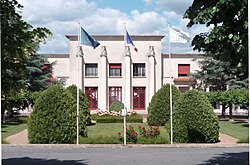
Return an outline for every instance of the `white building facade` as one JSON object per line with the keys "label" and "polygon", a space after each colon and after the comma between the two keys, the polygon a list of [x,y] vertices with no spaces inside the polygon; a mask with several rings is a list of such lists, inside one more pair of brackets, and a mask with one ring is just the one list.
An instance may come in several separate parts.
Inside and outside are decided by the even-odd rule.
{"label": "white building facade", "polygon": [[[53,76],[59,80],[63,80],[66,86],[79,83],[79,87],[87,96],[89,100],[91,113],[96,113],[97,110],[108,110],[112,101],[117,100],[123,103],[128,109],[133,110],[140,114],[147,114],[147,108],[152,97],[158,89],[159,89],[166,83],[170,83],[170,77],[169,66],[170,64],[171,71],[172,83],[176,85],[183,92],[191,88],[195,85],[195,81],[189,77],[190,72],[198,69],[198,66],[194,59],[200,56],[196,54],[172,54],[171,63],[169,63],[169,55],[161,53],[161,41],[164,36],[130,36],[138,50],[138,53],[131,46],[125,46],[124,40],[124,36],[120,35],[97,35],[92,36],[99,41],[101,45],[95,49],[88,46],[81,45],[81,50],[79,53],[78,42],[78,37],[73,35],[68,35],[66,36],[69,40],[70,49],[69,54],[48,54],[47,57],[50,62],[56,62],[53,68]],[[77,61],[77,54],[80,54],[80,56]]]}

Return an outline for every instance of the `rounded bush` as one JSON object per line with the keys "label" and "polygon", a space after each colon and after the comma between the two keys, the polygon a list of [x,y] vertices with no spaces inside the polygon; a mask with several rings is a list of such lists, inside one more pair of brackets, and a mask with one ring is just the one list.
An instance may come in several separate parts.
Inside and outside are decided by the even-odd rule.
{"label": "rounded bush", "polygon": [[[158,90],[152,98],[150,104],[149,102],[148,112],[147,121],[150,125],[154,125],[155,126],[159,124],[163,126],[164,125],[168,122],[170,121],[170,95],[169,90],[170,92],[170,86],[169,84],[165,84],[163,87]],[[172,99],[173,105],[179,97],[180,96],[180,92],[176,87],[172,85]]]}
{"label": "rounded bush", "polygon": [[61,85],[53,85],[49,87],[49,88],[42,92],[36,101],[34,106],[33,111],[28,122],[28,138],[30,143],[41,144],[71,144],[76,142],[76,136],[77,138],[76,129],[76,101],[69,92],[64,89]]}
{"label": "rounded bush", "polygon": [[113,101],[110,106],[109,110],[112,111],[118,111],[116,112],[121,111],[122,111],[123,107],[123,105],[117,102]]}
{"label": "rounded bush", "polygon": [[196,90],[190,90],[180,96],[173,108],[173,141],[181,143],[209,143],[218,142],[219,134],[219,129],[218,118],[214,112],[213,113],[213,108],[210,103],[207,97],[203,93]]}
{"label": "rounded bush", "polygon": [[[88,126],[92,124],[91,121],[91,117],[89,108],[89,104],[87,96],[79,89],[79,116],[80,120],[79,121],[80,129],[79,134],[83,136],[87,135],[86,134],[86,125],[88,125]],[[75,100],[77,99],[77,87],[76,85],[72,85],[66,88],[72,95]]]}

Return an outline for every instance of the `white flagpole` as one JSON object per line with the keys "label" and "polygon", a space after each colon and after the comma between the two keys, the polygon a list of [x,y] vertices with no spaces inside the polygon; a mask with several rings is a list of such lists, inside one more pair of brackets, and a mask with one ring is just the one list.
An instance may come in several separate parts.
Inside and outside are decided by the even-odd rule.
{"label": "white flagpole", "polygon": [[168,24],[169,34],[169,67],[170,83],[170,141],[172,145],[173,143],[173,131],[172,116],[172,84],[171,69],[171,57],[170,42],[171,44],[170,39],[170,24]]}
{"label": "white flagpole", "polygon": [[[127,109],[125,104],[124,103],[124,107],[123,107],[125,112],[124,113],[124,145],[126,145],[126,111]],[[126,57],[126,24],[124,21],[124,60]]]}
{"label": "white flagpole", "polygon": [[79,62],[80,50],[79,52],[80,46],[80,32],[81,28],[80,27],[80,22],[79,24],[78,39],[78,45],[77,50],[78,48],[77,53],[77,114],[76,119],[77,117],[76,121],[77,127],[77,140],[76,138],[77,142],[77,146],[79,143]]}

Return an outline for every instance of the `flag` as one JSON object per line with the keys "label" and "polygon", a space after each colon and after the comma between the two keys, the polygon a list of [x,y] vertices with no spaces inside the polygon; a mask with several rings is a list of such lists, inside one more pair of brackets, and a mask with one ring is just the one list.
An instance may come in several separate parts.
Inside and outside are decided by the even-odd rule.
{"label": "flag", "polygon": [[80,44],[81,44],[89,46],[92,46],[94,49],[100,45],[100,44],[96,39],[92,37],[81,27],[80,32],[80,40],[79,38]]}
{"label": "flag", "polygon": [[170,26],[170,42],[177,43],[184,43],[184,44],[188,42],[190,40],[189,35],[189,34],[182,31],[178,29],[174,28],[171,28]]}
{"label": "flag", "polygon": [[131,44],[134,48],[135,51],[138,52],[138,50],[133,43],[133,42],[128,32],[126,30],[126,42],[127,44]]}

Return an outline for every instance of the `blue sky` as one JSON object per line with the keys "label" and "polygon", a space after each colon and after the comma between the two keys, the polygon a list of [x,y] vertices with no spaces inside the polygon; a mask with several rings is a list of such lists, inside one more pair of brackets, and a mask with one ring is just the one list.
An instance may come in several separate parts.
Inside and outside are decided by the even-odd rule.
{"label": "blue sky", "polygon": [[[21,13],[23,19],[35,27],[45,27],[52,31],[53,35],[51,39],[46,41],[46,45],[41,45],[39,53],[69,53],[68,39],[64,36],[67,34],[77,34],[79,21],[81,25],[89,34],[124,34],[123,29],[123,24],[125,21],[130,35],[162,35],[166,36],[162,41],[162,52],[164,53],[168,52],[168,29],[168,21],[173,26],[189,33],[192,39],[197,34],[208,30],[205,26],[196,26],[190,29],[186,27],[188,20],[183,18],[184,13],[192,3],[192,0],[122,0],[52,0],[48,1],[40,0],[18,0],[18,2],[24,6]],[[171,53],[192,53],[192,49],[189,42],[186,44],[172,44],[171,49]]]}

